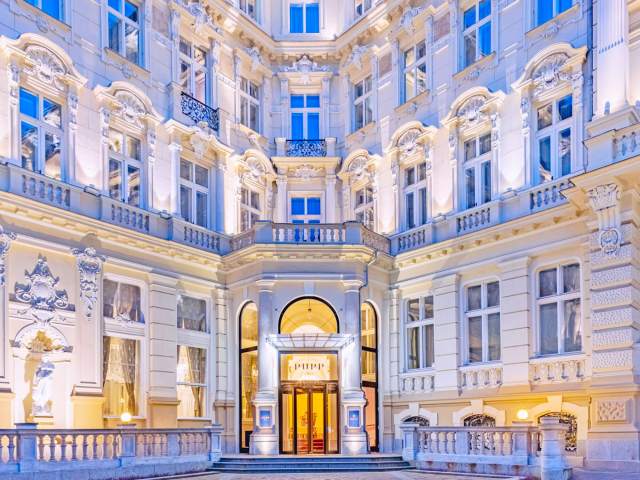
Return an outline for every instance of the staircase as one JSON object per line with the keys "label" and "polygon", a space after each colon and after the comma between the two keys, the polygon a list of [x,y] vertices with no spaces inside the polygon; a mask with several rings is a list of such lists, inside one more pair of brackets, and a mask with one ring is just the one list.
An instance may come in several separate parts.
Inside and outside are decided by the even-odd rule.
{"label": "staircase", "polygon": [[275,473],[319,473],[342,472],[384,472],[410,469],[414,468],[400,456],[386,455],[351,456],[330,455],[308,456],[299,456],[287,455],[264,457],[256,457],[241,455],[223,457],[212,465],[209,471],[228,473],[264,474]]}

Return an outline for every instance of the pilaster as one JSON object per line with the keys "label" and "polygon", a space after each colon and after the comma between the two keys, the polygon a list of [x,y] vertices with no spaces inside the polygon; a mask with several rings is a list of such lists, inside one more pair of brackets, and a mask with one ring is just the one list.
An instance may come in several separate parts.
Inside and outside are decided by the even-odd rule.
{"label": "pilaster", "polygon": [[389,348],[389,378],[390,376],[389,389],[390,393],[395,396],[399,394],[399,374],[401,370],[401,354],[402,350],[400,347],[401,336],[400,329],[400,313],[399,288],[392,288],[388,294],[389,316],[389,338],[388,342]]}
{"label": "pilaster", "polygon": [[[9,377],[9,371],[10,353],[8,348],[9,344],[9,325],[8,302],[8,294],[6,286],[6,261],[10,250],[11,244],[18,236],[12,232],[6,232],[2,226],[0,226],[0,392],[12,390]],[[0,408],[5,403],[6,397],[0,397]],[[10,398],[6,403],[10,403]]]}
{"label": "pilaster", "polygon": [[435,378],[435,390],[449,391],[458,389],[458,368],[460,364],[460,353],[459,349],[460,341],[459,300],[459,283],[457,273],[434,279],[433,283],[434,293],[434,310],[435,320],[434,331],[435,359],[434,366],[436,371]]}

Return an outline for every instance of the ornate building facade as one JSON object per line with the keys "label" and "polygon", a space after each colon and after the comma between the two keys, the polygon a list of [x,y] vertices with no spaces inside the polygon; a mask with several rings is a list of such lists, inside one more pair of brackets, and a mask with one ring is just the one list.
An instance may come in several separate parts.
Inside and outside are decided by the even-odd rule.
{"label": "ornate building facade", "polygon": [[506,425],[553,416],[569,425],[566,447],[573,465],[640,471],[639,367],[640,279],[640,0],[95,0],[0,0],[0,427],[22,422],[62,428],[109,428],[127,418],[140,427],[223,425],[224,451],[259,454],[392,452],[402,449],[401,424],[409,421],[431,426]]}

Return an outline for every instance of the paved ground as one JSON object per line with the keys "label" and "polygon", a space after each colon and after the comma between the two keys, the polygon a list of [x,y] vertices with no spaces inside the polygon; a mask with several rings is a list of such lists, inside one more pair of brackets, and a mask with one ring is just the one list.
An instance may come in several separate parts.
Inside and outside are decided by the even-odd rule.
{"label": "paved ground", "polygon": [[481,480],[500,479],[504,480],[508,477],[497,477],[466,475],[449,474],[445,473],[427,473],[410,471],[398,472],[360,473],[342,473],[294,474],[282,474],[278,473],[272,474],[215,474],[190,477],[190,480],[301,480]]}

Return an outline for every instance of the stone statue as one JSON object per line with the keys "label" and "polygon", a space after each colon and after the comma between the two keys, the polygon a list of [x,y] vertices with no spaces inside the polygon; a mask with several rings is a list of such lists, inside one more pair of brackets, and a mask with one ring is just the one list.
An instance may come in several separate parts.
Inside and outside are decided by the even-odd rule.
{"label": "stone statue", "polygon": [[55,366],[47,356],[43,356],[41,361],[34,375],[32,390],[32,401],[33,399],[32,412],[33,416],[51,416],[51,403],[53,376]]}

